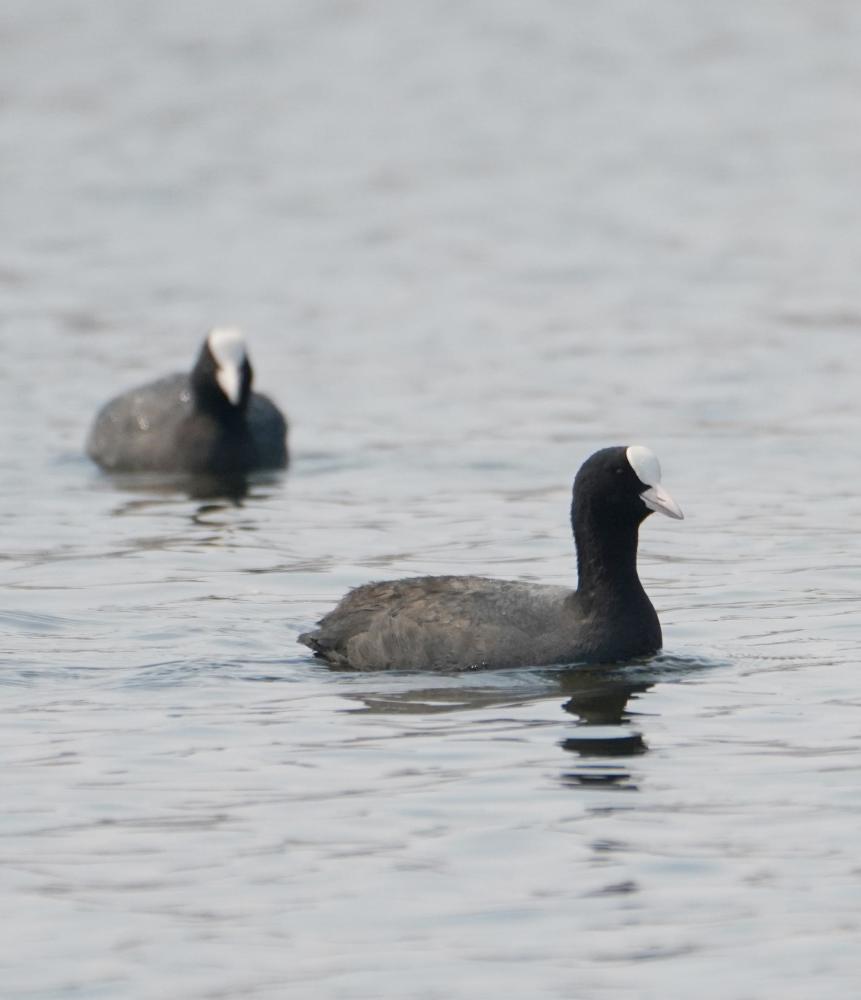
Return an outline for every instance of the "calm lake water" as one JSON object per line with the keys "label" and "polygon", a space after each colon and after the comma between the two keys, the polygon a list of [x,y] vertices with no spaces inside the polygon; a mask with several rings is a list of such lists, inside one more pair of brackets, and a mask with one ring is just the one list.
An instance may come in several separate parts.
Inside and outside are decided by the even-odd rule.
{"label": "calm lake water", "polygon": [[[861,7],[836,0],[742,2],[503,0],[333,0],[225,2],[6,0],[0,13],[0,310],[3,438],[0,728],[0,968],[4,997],[40,1000],[117,998],[378,1000],[476,998],[801,1000],[856,997],[861,976],[861,681],[861,559],[858,443],[861,438]],[[433,675],[336,673],[311,660],[295,638],[354,584],[403,574],[465,572],[574,584],[567,510],[572,474],[594,447],[634,441],[652,446],[687,520],[650,519],[641,531],[641,574],[664,622],[665,653],[626,668]],[[191,364],[207,326],[229,322],[247,330],[259,384],[289,412],[295,461],[287,475],[257,482],[241,506],[107,480],[81,456],[94,410],[119,389]]]}

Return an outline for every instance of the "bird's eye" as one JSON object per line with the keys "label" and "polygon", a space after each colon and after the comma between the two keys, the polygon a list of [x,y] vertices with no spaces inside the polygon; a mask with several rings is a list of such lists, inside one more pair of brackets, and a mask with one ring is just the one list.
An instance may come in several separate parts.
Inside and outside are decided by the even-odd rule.
{"label": "bird's eye", "polygon": [[624,471],[623,467],[620,466],[615,468],[615,471],[614,469],[616,475],[621,475]]}

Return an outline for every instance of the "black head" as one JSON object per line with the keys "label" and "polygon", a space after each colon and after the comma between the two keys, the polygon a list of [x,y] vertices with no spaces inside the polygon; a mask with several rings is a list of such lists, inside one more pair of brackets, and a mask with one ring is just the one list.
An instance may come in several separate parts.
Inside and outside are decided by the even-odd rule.
{"label": "black head", "polygon": [[202,347],[191,375],[191,381],[199,405],[205,409],[225,417],[235,416],[244,413],[250,397],[253,374],[241,333],[234,328],[216,328],[209,333]]}
{"label": "black head", "polygon": [[584,462],[577,474],[574,483],[572,515],[576,522],[581,516],[600,524],[637,526],[653,511],[658,511],[671,517],[681,519],[683,514],[668,492],[660,484],[661,472],[657,458],[649,449],[642,446],[616,446],[599,450]]}

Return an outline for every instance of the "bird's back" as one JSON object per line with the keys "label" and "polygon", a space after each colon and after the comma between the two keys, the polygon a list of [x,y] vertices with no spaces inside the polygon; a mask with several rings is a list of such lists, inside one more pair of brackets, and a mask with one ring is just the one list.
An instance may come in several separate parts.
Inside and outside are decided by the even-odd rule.
{"label": "bird's back", "polygon": [[97,415],[90,431],[86,446],[88,455],[105,469],[116,471],[177,471],[181,469],[177,446],[181,426],[192,412],[193,406],[189,378],[184,374],[173,374],[121,394],[104,405]]}
{"label": "bird's back", "polygon": [[422,577],[364,585],[348,593],[335,609],[322,619],[316,631],[300,636],[300,640],[333,665],[358,669],[447,669],[488,668],[568,662],[578,659],[578,635],[581,631],[574,604],[576,596],[569,588],[468,576]]}

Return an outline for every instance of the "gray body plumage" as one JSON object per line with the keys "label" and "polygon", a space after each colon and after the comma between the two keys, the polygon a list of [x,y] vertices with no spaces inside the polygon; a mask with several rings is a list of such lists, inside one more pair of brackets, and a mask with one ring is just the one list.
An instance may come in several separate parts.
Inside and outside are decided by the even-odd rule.
{"label": "gray body plumage", "polygon": [[[332,612],[322,619],[317,630],[299,636],[300,640],[333,665],[360,670],[387,669],[433,670],[535,666],[594,661],[631,656],[660,647],[660,629],[653,608],[641,609],[654,616],[654,627],[644,646],[641,633],[630,642],[625,640],[626,628],[618,617],[613,628],[611,609],[589,611],[576,591],[565,587],[469,576],[421,577],[363,585],[349,592]],[[606,631],[609,626],[617,639],[612,650],[607,648]]]}
{"label": "gray body plumage", "polygon": [[105,404],[95,418],[86,444],[87,454],[105,470],[117,472],[219,473],[245,472],[253,469],[282,468],[287,464],[286,419],[268,397],[252,391],[242,421],[226,426],[213,415],[196,407],[189,374],[173,374],[120,395]]}

